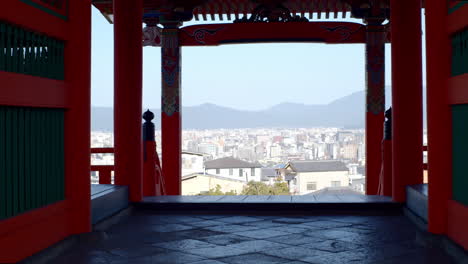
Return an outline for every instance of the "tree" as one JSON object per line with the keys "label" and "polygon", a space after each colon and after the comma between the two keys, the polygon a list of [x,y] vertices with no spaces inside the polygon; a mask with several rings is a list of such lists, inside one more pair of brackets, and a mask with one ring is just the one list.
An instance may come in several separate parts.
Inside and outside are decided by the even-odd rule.
{"label": "tree", "polygon": [[277,178],[275,183],[271,186],[268,185],[262,182],[258,182],[250,181],[244,188],[241,194],[244,195],[289,195],[289,188],[286,182],[282,182],[282,178]]}
{"label": "tree", "polygon": [[204,193],[200,193],[199,195],[232,195],[237,195],[237,192],[234,190],[229,191],[225,193],[222,192],[221,189],[222,188],[218,183],[215,188],[210,189],[208,192]]}

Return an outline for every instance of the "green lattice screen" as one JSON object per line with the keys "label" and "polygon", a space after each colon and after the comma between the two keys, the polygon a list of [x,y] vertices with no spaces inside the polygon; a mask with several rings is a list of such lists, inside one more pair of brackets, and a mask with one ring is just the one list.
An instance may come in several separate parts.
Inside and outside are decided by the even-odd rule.
{"label": "green lattice screen", "polygon": [[467,167],[468,159],[467,153],[468,147],[468,104],[463,105],[456,105],[452,106],[453,135],[453,199],[468,206],[468,171]]}
{"label": "green lattice screen", "polygon": [[64,110],[58,109],[32,108],[0,106],[0,219],[8,218],[29,210],[41,207],[64,199]]}
{"label": "green lattice screen", "polygon": [[460,75],[468,72],[468,29],[460,32],[453,35],[452,38],[452,76]]}
{"label": "green lattice screen", "polygon": [[54,39],[47,36],[23,29],[0,21],[0,71],[5,71],[30,75],[60,80],[64,80],[64,42],[59,40]]}

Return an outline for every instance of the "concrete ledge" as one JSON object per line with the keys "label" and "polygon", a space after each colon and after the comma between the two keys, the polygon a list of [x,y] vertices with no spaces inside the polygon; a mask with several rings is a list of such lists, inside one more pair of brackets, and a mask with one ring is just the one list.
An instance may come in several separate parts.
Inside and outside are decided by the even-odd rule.
{"label": "concrete ledge", "polygon": [[407,202],[406,206],[416,215],[427,223],[428,215],[428,193],[427,184],[422,184],[416,185],[407,186],[406,189],[407,198]]}
{"label": "concrete ledge", "polygon": [[396,203],[304,203],[215,203],[190,203],[168,202],[164,203],[142,202],[133,204],[137,210],[150,210],[157,214],[217,214],[240,215],[246,214],[255,215],[311,215],[327,214],[338,215],[402,215],[402,204]]}

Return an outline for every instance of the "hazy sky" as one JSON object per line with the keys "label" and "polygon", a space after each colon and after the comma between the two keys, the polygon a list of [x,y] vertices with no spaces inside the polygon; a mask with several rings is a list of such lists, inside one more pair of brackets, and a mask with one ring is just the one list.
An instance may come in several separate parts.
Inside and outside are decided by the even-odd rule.
{"label": "hazy sky", "polygon": [[[365,84],[365,64],[364,45],[288,44],[243,44],[212,47],[184,47],[182,51],[182,105],[189,106],[211,103],[238,109],[255,110],[264,109],[283,102],[310,104],[326,104],[336,99],[354,92],[364,90]],[[96,106],[113,106],[113,26],[107,22],[97,9],[93,8],[92,59],[92,104]],[[159,108],[161,84],[160,73],[160,47],[144,47],[144,94],[143,101],[144,107]],[[390,86],[390,48],[387,44],[386,52],[387,60],[386,83]]]}

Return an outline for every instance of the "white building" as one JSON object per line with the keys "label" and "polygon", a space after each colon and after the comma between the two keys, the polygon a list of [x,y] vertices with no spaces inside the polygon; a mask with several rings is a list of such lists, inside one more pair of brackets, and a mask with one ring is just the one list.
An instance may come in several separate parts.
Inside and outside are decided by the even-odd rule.
{"label": "white building", "polygon": [[286,180],[288,181],[291,193],[299,195],[303,195],[322,189],[329,187],[349,187],[349,170],[343,162],[339,161],[290,161],[282,171]]}
{"label": "white building", "polygon": [[182,176],[183,176],[195,173],[203,173],[204,171],[204,154],[200,153],[192,152],[188,152],[184,151],[183,153],[182,151]]}
{"label": "white building", "polygon": [[225,157],[227,158],[222,158],[205,162],[205,173],[208,174],[224,177],[232,179],[241,180],[246,182],[253,181],[261,181],[261,164],[257,163],[252,163],[230,157]]}

